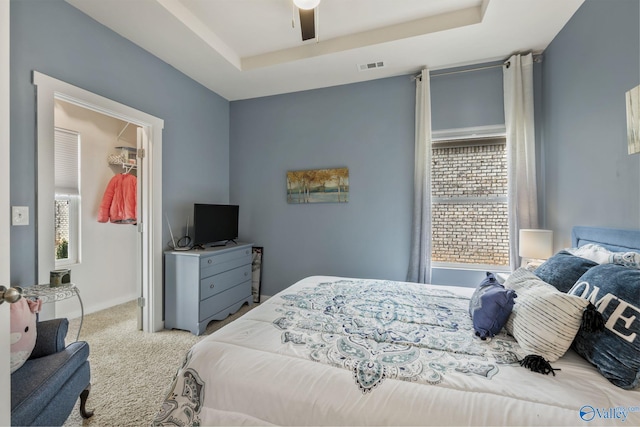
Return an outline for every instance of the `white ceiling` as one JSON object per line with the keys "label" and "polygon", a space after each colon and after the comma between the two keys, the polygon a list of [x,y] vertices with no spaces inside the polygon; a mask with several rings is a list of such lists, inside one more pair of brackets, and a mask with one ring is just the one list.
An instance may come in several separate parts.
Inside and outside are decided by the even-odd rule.
{"label": "white ceiling", "polygon": [[[322,0],[317,10],[317,40],[301,41],[298,14],[289,0],[65,0],[72,5],[228,100],[237,100],[338,85],[413,73],[426,66],[433,70],[503,59],[515,52],[543,51],[585,0]],[[360,64],[383,61],[385,67],[359,72]]]}

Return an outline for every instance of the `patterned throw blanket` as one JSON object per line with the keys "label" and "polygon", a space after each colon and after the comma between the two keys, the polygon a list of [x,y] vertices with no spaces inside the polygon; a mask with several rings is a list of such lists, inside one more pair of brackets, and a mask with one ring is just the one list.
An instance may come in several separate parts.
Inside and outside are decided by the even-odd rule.
{"label": "patterned throw blanket", "polygon": [[[350,371],[357,386],[363,394],[370,393],[387,378],[427,384],[439,384],[447,381],[447,375],[473,376],[482,380],[490,380],[498,373],[500,365],[515,363],[524,356],[516,341],[504,333],[484,341],[475,336],[468,310],[469,299],[451,292],[410,283],[360,279],[337,279],[310,286],[295,288],[271,299],[256,310],[260,312],[258,325],[270,325],[280,333],[282,347],[276,353],[311,360]],[[207,384],[205,373],[192,365],[193,349],[177,373],[161,409],[153,421],[153,425],[200,425]]]}
{"label": "patterned throw blanket", "polygon": [[309,359],[352,371],[355,381],[363,393],[369,392],[387,378],[433,384],[442,382],[446,374],[453,371],[491,379],[499,370],[498,365],[516,363],[522,356],[515,340],[506,334],[500,334],[492,339],[483,341],[474,336],[472,321],[468,312],[469,300],[445,290],[435,290],[412,284],[384,281],[362,280],[339,280],[334,282],[321,283],[315,287],[302,289],[296,293],[282,295],[283,306],[276,310],[283,315],[273,321],[274,326],[282,330],[282,342],[305,348]]}

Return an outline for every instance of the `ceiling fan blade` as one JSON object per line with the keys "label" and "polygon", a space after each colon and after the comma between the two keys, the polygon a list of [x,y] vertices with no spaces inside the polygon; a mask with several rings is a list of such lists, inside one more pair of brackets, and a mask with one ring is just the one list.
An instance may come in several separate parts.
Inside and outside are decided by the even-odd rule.
{"label": "ceiling fan blade", "polygon": [[301,28],[302,40],[304,41],[315,38],[315,9],[305,10],[299,9],[300,22]]}

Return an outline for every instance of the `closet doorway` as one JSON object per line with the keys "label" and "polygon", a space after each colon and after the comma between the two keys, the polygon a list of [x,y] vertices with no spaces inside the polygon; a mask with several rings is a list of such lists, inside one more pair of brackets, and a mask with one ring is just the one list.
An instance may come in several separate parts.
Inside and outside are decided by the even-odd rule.
{"label": "closet doorway", "polygon": [[[130,187],[137,184],[138,163],[137,154],[139,127],[126,121],[106,115],[60,99],[54,99],[54,146],[55,206],[54,215],[56,258],[56,268],[71,268],[73,282],[79,287],[85,305],[91,304],[92,311],[101,310],[133,300],[142,295],[141,284],[140,263],[138,257],[140,241],[136,222],[137,192]],[[78,301],[67,299],[56,304],[57,316],[78,317]],[[126,207],[127,218],[109,217],[111,204]],[[142,330],[142,306],[138,310],[138,328]],[[125,190],[126,183],[127,200],[114,193]],[[122,211],[117,207],[113,213]]]}
{"label": "closet doorway", "polygon": [[[38,245],[37,274],[40,283],[48,283],[49,272],[55,268],[54,195],[54,152],[55,104],[67,105],[91,111],[139,128],[136,133],[136,148],[143,156],[137,159],[138,171],[138,220],[136,225],[99,224],[108,227],[132,227],[132,234],[137,242],[133,257],[136,261],[136,288],[141,290],[139,301],[141,308],[141,326],[145,332],[154,332],[163,329],[162,312],[162,245],[160,245],[162,229],[161,212],[161,152],[163,120],[77,87],[34,71],[33,81],[37,89],[37,155],[38,166],[37,231]],[[118,304],[118,298],[125,299],[134,295],[114,285],[121,279],[112,273],[121,266],[104,263],[103,269],[116,269],[111,272],[93,271],[93,283],[78,283],[87,312],[101,310],[100,304]],[[55,304],[55,311],[68,310],[67,300]],[[102,162],[104,170],[110,171],[106,158]],[[72,282],[77,282],[74,271],[72,266]],[[104,187],[97,198],[101,199]],[[91,287],[91,293],[84,291]],[[78,266],[79,274],[82,267]]]}

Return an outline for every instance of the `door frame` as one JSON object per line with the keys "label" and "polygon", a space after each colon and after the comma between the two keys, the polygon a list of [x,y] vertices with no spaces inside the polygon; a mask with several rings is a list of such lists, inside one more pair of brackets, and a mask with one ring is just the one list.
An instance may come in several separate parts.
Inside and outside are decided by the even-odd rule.
{"label": "door frame", "polygon": [[[0,285],[10,287],[10,161],[10,29],[10,1],[0,1],[0,208],[0,259]],[[8,303],[0,304],[0,425],[10,425],[10,312]]]}
{"label": "door frame", "polygon": [[55,268],[54,243],[54,233],[40,233],[40,230],[53,230],[54,169],[53,164],[54,120],[54,99],[60,99],[114,118],[129,122],[145,129],[149,137],[144,157],[139,160],[145,178],[142,182],[144,198],[139,201],[141,213],[138,226],[142,241],[140,259],[142,259],[142,297],[144,302],[142,323],[144,332],[155,332],[164,329],[164,322],[162,318],[163,296],[162,261],[162,131],[164,127],[164,120],[33,70],[33,82],[37,90],[37,199],[36,204],[37,226],[37,257],[36,261],[39,283],[47,283],[49,279],[49,272]]}

